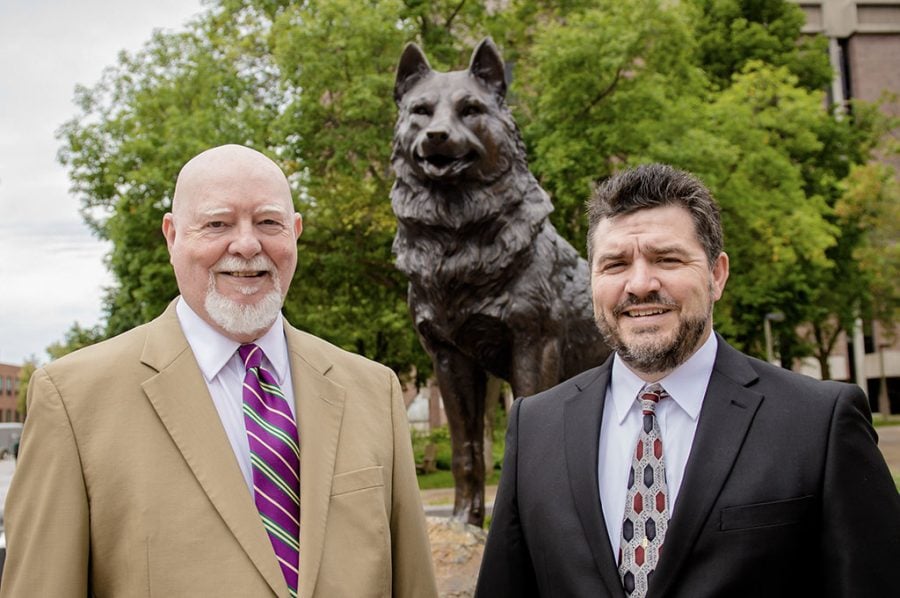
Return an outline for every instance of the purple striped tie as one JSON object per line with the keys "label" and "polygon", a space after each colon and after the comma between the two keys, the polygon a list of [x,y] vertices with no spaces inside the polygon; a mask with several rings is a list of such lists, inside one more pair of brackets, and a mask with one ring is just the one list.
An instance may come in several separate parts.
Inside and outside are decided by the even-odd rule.
{"label": "purple striped tie", "polygon": [[287,402],[273,375],[262,367],[263,352],[256,344],[246,344],[239,347],[238,352],[246,369],[243,387],[243,410],[250,451],[255,502],[292,596],[297,596],[299,557],[299,452],[297,426]]}

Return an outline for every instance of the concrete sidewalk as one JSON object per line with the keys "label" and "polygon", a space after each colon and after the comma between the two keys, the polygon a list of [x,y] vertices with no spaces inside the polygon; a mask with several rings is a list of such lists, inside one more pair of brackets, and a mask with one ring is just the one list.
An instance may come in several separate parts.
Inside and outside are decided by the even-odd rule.
{"label": "concrete sidewalk", "polygon": [[895,478],[900,477],[900,425],[894,425],[890,426],[883,426],[876,429],[879,438],[878,443],[880,449],[891,471]]}
{"label": "concrete sidewalk", "polygon": [[[421,490],[423,505],[427,516],[446,517],[452,516],[454,497],[454,488],[438,488],[438,489]],[[491,515],[495,496],[497,490],[497,486],[487,486],[485,489],[485,511],[486,515]]]}
{"label": "concrete sidewalk", "polygon": [[[900,479],[900,425],[878,427],[876,430],[879,438],[879,447],[894,477]],[[425,490],[421,491],[426,514],[430,516],[449,516],[452,512],[452,508],[454,497],[454,490],[450,488]],[[485,491],[486,513],[490,514],[491,512],[497,488],[496,486],[488,486]]]}

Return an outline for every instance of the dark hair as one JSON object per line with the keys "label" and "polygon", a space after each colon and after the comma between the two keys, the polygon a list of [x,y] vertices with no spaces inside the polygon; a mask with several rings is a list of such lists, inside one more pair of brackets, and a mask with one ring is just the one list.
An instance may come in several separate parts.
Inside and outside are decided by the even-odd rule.
{"label": "dark hair", "polygon": [[587,243],[588,260],[592,263],[594,233],[599,223],[603,220],[645,209],[675,205],[681,206],[689,212],[694,223],[697,236],[704,249],[711,268],[723,248],[724,242],[719,207],[708,189],[693,175],[664,164],[648,164],[614,174],[596,187],[586,205],[589,224]]}

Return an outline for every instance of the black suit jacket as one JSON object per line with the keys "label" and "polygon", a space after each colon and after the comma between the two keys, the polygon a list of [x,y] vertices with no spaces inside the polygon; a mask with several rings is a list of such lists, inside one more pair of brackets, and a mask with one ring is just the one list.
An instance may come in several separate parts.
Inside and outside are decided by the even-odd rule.
{"label": "black suit jacket", "polygon": [[[651,579],[648,597],[895,596],[900,565],[900,498],[877,445],[866,398],[856,385],[816,381],[743,355],[719,338],[719,347],[678,498],[678,506],[668,528],[660,561]],[[510,413],[503,470],[476,592],[478,598],[527,597],[624,597],[603,516],[598,486],[598,442],[601,419],[612,359],[543,393],[516,401]]]}

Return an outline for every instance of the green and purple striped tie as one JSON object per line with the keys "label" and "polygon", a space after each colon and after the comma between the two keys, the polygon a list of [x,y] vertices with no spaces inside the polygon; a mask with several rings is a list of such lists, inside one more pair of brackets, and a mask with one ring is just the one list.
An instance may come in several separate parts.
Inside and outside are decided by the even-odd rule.
{"label": "green and purple striped tie", "polygon": [[299,449],[296,423],[288,404],[273,375],[262,367],[263,352],[256,344],[246,344],[239,347],[238,352],[246,369],[243,387],[243,413],[250,451],[255,502],[292,596],[297,596],[299,557]]}

